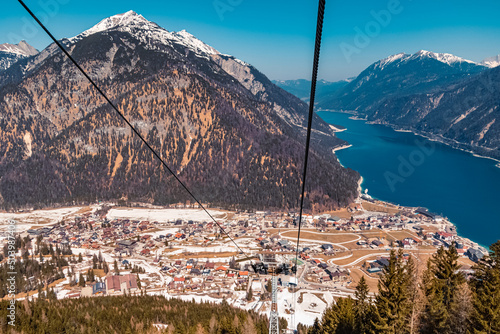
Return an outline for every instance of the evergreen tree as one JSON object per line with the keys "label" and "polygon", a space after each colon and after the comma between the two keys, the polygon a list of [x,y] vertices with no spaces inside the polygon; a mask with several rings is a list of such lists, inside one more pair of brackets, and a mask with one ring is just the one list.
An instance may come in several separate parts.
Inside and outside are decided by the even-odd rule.
{"label": "evergreen tree", "polygon": [[321,325],[321,333],[344,334],[350,334],[354,332],[355,328],[354,300],[350,297],[347,298],[342,298],[338,299],[336,303],[330,307],[326,309],[323,315],[323,319]]}
{"label": "evergreen tree", "polygon": [[455,248],[452,245],[447,251],[442,247],[429,259],[428,263],[427,270],[424,274],[424,292],[426,299],[425,306],[422,313],[422,333],[456,333],[458,329],[456,322],[452,321],[456,317],[455,313],[460,313],[466,305],[460,305],[456,300],[459,292],[459,288],[465,281],[463,274],[459,272],[460,266],[457,261],[459,256]]}
{"label": "evergreen tree", "polygon": [[500,333],[500,240],[491,245],[489,255],[483,259],[474,267],[475,273],[470,282],[473,295],[473,309],[471,319],[471,332],[477,334],[487,334]]}
{"label": "evergreen tree", "polygon": [[137,273],[136,279],[138,288],[141,289],[141,282],[138,274]]}
{"label": "evergreen tree", "polygon": [[374,327],[376,333],[401,334],[410,332],[411,314],[412,307],[411,292],[411,285],[412,279],[415,274],[412,266],[405,265],[403,262],[403,254],[401,249],[397,255],[393,249],[391,252],[388,266],[384,267],[383,272],[378,284],[379,292],[375,300],[375,307],[374,318],[371,323]]}
{"label": "evergreen tree", "polygon": [[85,287],[85,280],[83,275],[80,271],[79,278],[78,286],[83,287]]}
{"label": "evergreen tree", "polygon": [[115,258],[114,265],[114,271],[116,275],[119,275],[120,273],[118,266],[117,260]]}
{"label": "evergreen tree", "polygon": [[369,289],[364,276],[362,276],[356,288],[355,294],[354,309],[355,320],[354,329],[353,333],[357,333],[362,334],[370,332],[371,328],[370,324],[373,317],[374,310],[369,295]]}
{"label": "evergreen tree", "polygon": [[[252,286],[250,285],[250,286],[247,293],[246,297],[247,301],[251,301],[253,297],[253,295]],[[251,284],[250,281],[248,284]]]}
{"label": "evergreen tree", "polygon": [[318,318],[316,318],[312,327],[308,330],[307,334],[322,334],[322,330],[320,322]]}

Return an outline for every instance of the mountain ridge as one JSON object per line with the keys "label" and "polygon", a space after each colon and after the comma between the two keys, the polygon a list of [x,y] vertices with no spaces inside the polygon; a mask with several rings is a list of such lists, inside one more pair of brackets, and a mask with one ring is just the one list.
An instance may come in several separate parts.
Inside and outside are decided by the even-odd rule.
{"label": "mountain ridge", "polygon": [[[223,206],[247,208],[297,208],[305,132],[307,105],[271,83],[263,74],[250,65],[231,56],[215,53],[209,55],[184,31],[182,40],[153,23],[137,27],[134,22],[129,26],[115,26],[73,39],[61,40],[68,51],[105,92],[202,202]],[[4,207],[106,199],[120,199],[165,204],[191,200],[170,175],[164,173],[111,109],[60,51],[52,44],[39,54],[14,65],[5,72],[0,93],[0,140],[5,144],[0,149],[0,190]],[[310,167],[316,177],[308,181],[306,205],[315,209],[345,206],[357,198],[358,173],[341,167],[331,149],[346,143],[334,136],[328,124],[315,116]]]}

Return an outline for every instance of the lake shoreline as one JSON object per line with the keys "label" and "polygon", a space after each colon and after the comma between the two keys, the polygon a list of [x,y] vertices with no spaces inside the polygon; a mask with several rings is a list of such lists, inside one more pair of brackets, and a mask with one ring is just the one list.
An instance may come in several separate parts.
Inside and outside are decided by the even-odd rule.
{"label": "lake shoreline", "polygon": [[[470,154],[476,157],[485,159],[489,159],[497,162],[496,167],[500,169],[500,158],[492,157],[480,152],[474,151],[468,144],[462,143],[452,139],[442,137],[441,135],[427,133],[421,132],[411,129],[406,129],[393,124],[383,122],[369,121],[365,117],[361,117],[361,114],[355,111],[334,110],[330,109],[319,109],[316,111],[329,112],[335,112],[352,115],[350,119],[363,121],[367,124],[378,125],[382,125],[392,129],[397,132],[411,133],[417,136],[427,139],[431,141],[440,143],[446,145],[450,147]],[[491,150],[490,148],[478,146],[477,149],[487,151]],[[340,130],[345,131],[346,129]]]}
{"label": "lake shoreline", "polygon": [[[411,209],[416,209],[415,205],[429,208],[430,207],[429,211],[434,211],[446,213],[446,217],[450,215],[453,217],[444,220],[449,227],[453,227],[456,233],[458,238],[466,240],[473,244],[486,250],[491,242],[475,242],[476,238],[472,236],[466,237],[464,235],[469,235],[467,232],[464,234],[462,227],[466,231],[469,229],[462,226],[464,223],[462,218],[461,223],[454,223],[452,219],[458,219],[457,217],[453,218],[455,216],[457,216],[457,212],[448,210],[451,208],[442,207],[437,209],[427,201],[423,201],[422,205],[417,201],[405,199],[407,197],[401,197],[405,203],[405,205],[395,204],[399,200],[393,196],[388,197],[390,198],[383,197],[385,196],[380,197],[381,194],[376,195],[377,196],[385,199],[380,199],[376,197],[373,197],[373,199],[381,203],[385,203],[389,205],[394,205],[399,207]],[[356,170],[360,173],[360,178],[358,182],[358,197],[356,201],[362,200],[362,194],[363,189],[362,185],[364,180],[362,174],[366,173],[366,170],[360,169],[359,163],[354,165],[350,164],[345,161],[341,161],[337,155],[337,159],[341,165],[345,167],[347,166]],[[384,126],[396,132],[410,133],[416,136],[422,137],[428,140],[441,143],[439,140],[434,140],[423,135],[406,129],[399,129],[389,126]],[[353,131],[352,126],[355,132],[360,130],[352,124],[348,123],[339,123],[344,127],[351,132]],[[355,114],[353,112],[333,111],[335,112],[344,114],[351,115],[348,119],[357,120],[361,120],[357,117],[351,117]],[[362,123],[373,125],[372,124],[384,125],[386,124],[373,123],[367,122],[363,119],[365,122]],[[343,137],[343,140],[347,141],[348,143],[352,143],[351,139]],[[372,180],[368,186],[373,185],[373,180],[369,173],[368,175],[370,180]],[[336,120],[329,120],[333,123],[337,122],[337,123],[341,122],[338,119],[334,118]],[[455,149],[456,148],[443,142],[443,144],[450,148]],[[343,148],[353,147],[353,144],[349,145],[345,145]],[[472,153],[466,150],[461,149],[459,150],[470,154]],[[483,157],[495,161],[499,160],[489,157]],[[329,110],[321,110],[323,112],[328,112],[326,113],[333,112]],[[339,151],[339,148],[333,151]],[[473,152],[472,155],[477,157]],[[328,122],[326,118],[325,121]],[[383,182],[383,178],[381,181]],[[491,167],[495,168],[494,166]]]}

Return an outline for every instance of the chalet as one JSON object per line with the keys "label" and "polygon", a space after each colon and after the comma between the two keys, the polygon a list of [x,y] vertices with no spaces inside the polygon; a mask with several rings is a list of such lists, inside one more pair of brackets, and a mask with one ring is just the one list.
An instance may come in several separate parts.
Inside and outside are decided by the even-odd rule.
{"label": "chalet", "polygon": [[214,269],[215,267],[215,263],[211,262],[206,262],[204,266],[205,269]]}
{"label": "chalet", "polygon": [[193,275],[200,275],[203,273],[199,270],[201,269],[194,268],[192,270],[191,268],[190,274]]}
{"label": "chalet", "polygon": [[453,234],[445,232],[440,231],[435,234],[435,238],[449,242],[451,242],[452,241],[454,237]]}
{"label": "chalet", "polygon": [[179,285],[184,285],[185,283],[185,277],[174,277],[174,284]]}
{"label": "chalet", "polygon": [[240,271],[238,274],[239,277],[248,277],[249,273],[248,271]]}
{"label": "chalet", "polygon": [[282,247],[284,247],[288,245],[289,241],[286,239],[280,239],[282,240],[278,241],[278,244]]}
{"label": "chalet", "polygon": [[329,244],[324,244],[320,246],[322,247],[321,248],[326,251],[327,250],[331,250],[333,249],[333,245]]}
{"label": "chalet", "polygon": [[322,269],[323,269],[323,270],[328,268],[328,265],[325,263],[321,263],[317,266]]}
{"label": "chalet", "polygon": [[336,271],[332,273],[331,272],[330,278],[331,276],[332,281],[337,282],[342,282],[347,280],[349,275],[348,274],[347,272]]}
{"label": "chalet", "polygon": [[421,207],[420,207],[415,210],[415,211],[416,214],[420,214],[424,216],[429,218],[434,219],[437,215],[428,211],[428,209]]}
{"label": "chalet", "polygon": [[389,260],[386,258],[381,258],[376,260],[377,263],[384,267],[389,266]]}
{"label": "chalet", "polygon": [[476,249],[471,248],[469,249],[468,249],[466,254],[469,258],[471,260],[475,262],[477,262],[484,257],[484,254],[480,251]]}
{"label": "chalet", "polygon": [[105,283],[106,289],[106,294],[110,295],[111,294],[123,293],[127,292],[128,293],[133,293],[137,291],[138,287],[135,275],[131,274],[121,276],[115,275],[106,277]]}
{"label": "chalet", "polygon": [[120,246],[130,248],[134,247],[136,243],[136,241],[132,240],[121,240],[117,242],[117,245]]}

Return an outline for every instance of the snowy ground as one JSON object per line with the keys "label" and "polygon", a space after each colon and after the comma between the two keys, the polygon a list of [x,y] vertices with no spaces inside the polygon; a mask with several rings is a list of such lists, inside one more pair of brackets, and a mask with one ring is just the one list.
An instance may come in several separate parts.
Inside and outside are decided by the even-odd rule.
{"label": "snowy ground", "polygon": [[[201,209],[161,209],[139,208],[112,208],[107,215],[107,219],[119,218],[123,219],[142,220],[165,222],[170,222],[178,219],[198,221],[207,221],[212,219]],[[214,210],[208,210],[214,218],[220,218],[225,217],[226,214],[222,212]]]}
{"label": "snowy ground", "polygon": [[7,228],[8,223],[11,219],[16,221],[16,232],[23,232],[29,229],[33,226],[41,227],[56,223],[60,221],[67,216],[74,215],[83,208],[81,207],[65,207],[65,208],[42,210],[36,210],[29,212],[16,213],[0,212],[0,232]]}

